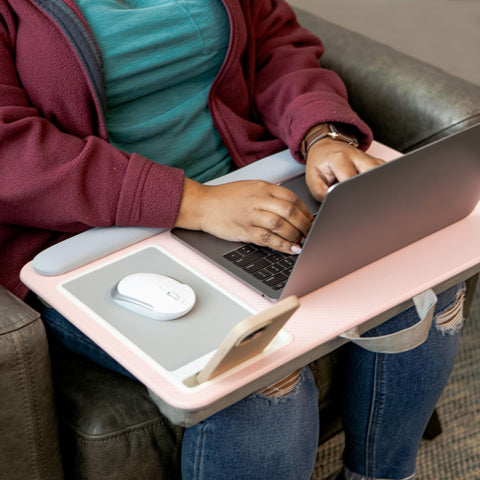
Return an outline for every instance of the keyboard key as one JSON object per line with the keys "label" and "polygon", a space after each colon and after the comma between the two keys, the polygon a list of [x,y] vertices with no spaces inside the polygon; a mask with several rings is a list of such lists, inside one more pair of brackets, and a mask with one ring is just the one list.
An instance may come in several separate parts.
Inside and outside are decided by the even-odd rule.
{"label": "keyboard key", "polygon": [[271,274],[263,269],[261,270],[259,270],[253,273],[253,277],[254,277],[260,280],[263,280],[271,276]]}
{"label": "keyboard key", "polygon": [[263,257],[263,256],[262,252],[255,251],[243,257],[241,257],[233,261],[235,262],[232,262],[238,266],[243,267],[244,267],[253,262]]}
{"label": "keyboard key", "polygon": [[293,267],[289,267],[291,268],[288,268],[284,270],[283,271],[284,274],[288,276],[290,275],[293,269]]}
{"label": "keyboard key", "polygon": [[222,256],[224,257],[224,258],[230,261],[232,261],[237,260],[237,259],[242,257],[242,255],[236,251],[230,251],[232,252],[228,252]]}
{"label": "keyboard key", "polygon": [[296,256],[288,256],[279,261],[278,264],[279,265],[285,268],[292,267],[293,267],[298,257]]}
{"label": "keyboard key", "polygon": [[284,257],[285,256],[281,253],[279,252],[275,252],[265,258],[271,263],[275,263],[283,259]]}
{"label": "keyboard key", "polygon": [[275,264],[271,264],[265,267],[266,272],[267,271],[271,273],[271,274],[275,274],[280,272],[284,269]]}
{"label": "keyboard key", "polygon": [[259,250],[253,245],[247,244],[237,249],[236,251],[242,255],[247,255],[253,252],[255,252]]}
{"label": "keyboard key", "polygon": [[[260,259],[243,267],[245,271],[250,272],[248,273],[253,273],[270,265],[268,261],[264,258],[260,258]],[[275,272],[270,272],[273,273]]]}
{"label": "keyboard key", "polygon": [[285,281],[281,281],[283,282],[278,283],[272,287],[274,291],[275,290],[277,291],[284,288],[287,282]]}
{"label": "keyboard key", "polygon": [[265,283],[265,284],[272,287],[277,284],[283,281],[287,281],[287,277],[281,273],[278,273],[274,275],[269,277],[262,281]]}

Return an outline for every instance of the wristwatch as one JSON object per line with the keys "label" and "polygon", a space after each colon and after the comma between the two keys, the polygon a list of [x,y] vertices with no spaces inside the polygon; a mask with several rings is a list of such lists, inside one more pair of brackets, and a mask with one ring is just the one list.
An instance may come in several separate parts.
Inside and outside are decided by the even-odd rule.
{"label": "wristwatch", "polygon": [[309,151],[314,144],[327,136],[333,139],[345,142],[355,147],[358,147],[359,143],[356,138],[339,131],[333,124],[325,123],[312,128],[301,142],[300,151],[304,159],[306,160]]}

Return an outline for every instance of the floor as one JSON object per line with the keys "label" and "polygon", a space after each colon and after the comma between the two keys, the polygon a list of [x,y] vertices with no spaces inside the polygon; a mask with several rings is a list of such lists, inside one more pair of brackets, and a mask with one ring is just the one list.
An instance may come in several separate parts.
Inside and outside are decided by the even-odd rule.
{"label": "floor", "polygon": [[473,83],[480,84],[480,0],[301,0],[288,0],[291,5],[304,9],[333,22],[386,44],[404,53],[411,55]]}

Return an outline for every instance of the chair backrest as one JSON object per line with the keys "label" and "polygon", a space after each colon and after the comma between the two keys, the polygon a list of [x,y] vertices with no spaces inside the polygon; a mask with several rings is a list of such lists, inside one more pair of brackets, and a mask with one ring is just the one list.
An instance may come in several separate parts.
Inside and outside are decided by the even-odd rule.
{"label": "chair backrest", "polygon": [[372,129],[377,140],[404,153],[444,137],[480,122],[480,86],[473,84],[362,35],[314,16],[301,9],[295,9],[299,22],[304,26],[320,36],[325,48],[325,53],[320,61],[323,66],[337,72],[346,84],[349,95],[349,102]]}

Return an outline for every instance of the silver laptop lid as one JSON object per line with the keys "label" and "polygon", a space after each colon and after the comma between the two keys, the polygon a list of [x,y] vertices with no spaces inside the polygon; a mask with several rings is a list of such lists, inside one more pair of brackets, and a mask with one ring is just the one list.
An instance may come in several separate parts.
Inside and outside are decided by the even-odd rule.
{"label": "silver laptop lid", "polygon": [[[272,300],[292,295],[302,296],[463,218],[471,212],[480,199],[480,123],[470,128],[436,142],[340,183],[328,193],[320,208],[292,272],[282,287],[268,285],[268,279],[259,279],[248,273],[248,262],[233,263],[225,259],[224,254],[232,250],[244,248],[244,244],[226,241],[202,232],[179,229],[173,229],[172,234]],[[301,177],[283,184],[288,187],[292,184],[293,190],[314,209],[307,186]]]}
{"label": "silver laptop lid", "polygon": [[301,296],[445,227],[467,216],[476,206],[480,198],[480,124],[417,150],[338,184],[327,196],[321,206],[299,258],[281,296],[287,296],[293,293]]}

